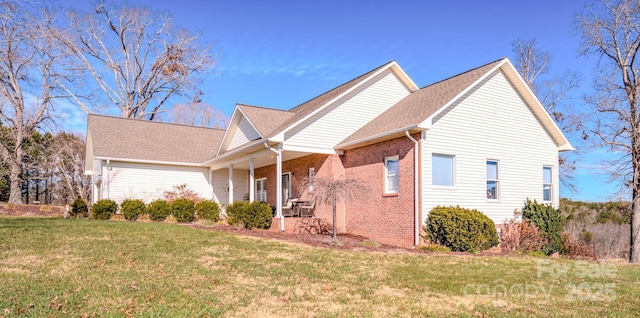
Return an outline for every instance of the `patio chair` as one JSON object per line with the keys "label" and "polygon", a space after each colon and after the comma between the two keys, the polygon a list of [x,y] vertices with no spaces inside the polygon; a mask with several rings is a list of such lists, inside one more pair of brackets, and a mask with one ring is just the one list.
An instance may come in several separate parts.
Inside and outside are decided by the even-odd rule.
{"label": "patio chair", "polygon": [[303,205],[299,206],[300,216],[303,217],[314,217],[314,213],[316,201],[316,198],[314,197],[311,202],[307,205]]}
{"label": "patio chair", "polygon": [[291,200],[292,199],[287,199],[286,205],[282,207],[282,216],[285,217],[291,217],[294,215],[293,204]]}

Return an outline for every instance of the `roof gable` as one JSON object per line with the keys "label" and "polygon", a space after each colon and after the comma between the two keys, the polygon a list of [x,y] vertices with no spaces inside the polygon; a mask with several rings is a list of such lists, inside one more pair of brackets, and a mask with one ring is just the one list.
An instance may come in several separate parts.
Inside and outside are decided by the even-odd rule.
{"label": "roof gable", "polygon": [[91,143],[92,158],[117,159],[127,161],[131,160],[174,163],[199,164],[214,156],[225,130],[218,129],[157,122],[122,118],[98,115],[89,115],[87,121],[87,143]]}

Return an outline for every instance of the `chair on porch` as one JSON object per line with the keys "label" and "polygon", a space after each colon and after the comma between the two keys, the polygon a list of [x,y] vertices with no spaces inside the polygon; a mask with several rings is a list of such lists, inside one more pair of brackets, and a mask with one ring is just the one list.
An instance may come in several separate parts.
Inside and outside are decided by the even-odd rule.
{"label": "chair on porch", "polygon": [[310,203],[306,205],[303,205],[299,206],[300,216],[301,217],[314,217],[314,213],[316,201],[316,200],[315,196]]}
{"label": "chair on porch", "polygon": [[282,213],[283,217],[290,217],[294,216],[293,201],[292,203],[291,199],[287,199],[286,205],[282,207]]}

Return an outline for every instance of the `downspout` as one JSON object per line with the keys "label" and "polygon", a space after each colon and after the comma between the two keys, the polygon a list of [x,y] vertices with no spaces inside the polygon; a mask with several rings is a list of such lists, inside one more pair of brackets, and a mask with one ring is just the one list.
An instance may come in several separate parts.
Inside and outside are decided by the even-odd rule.
{"label": "downspout", "polygon": [[282,190],[277,191],[278,188],[282,188],[281,182],[282,184],[281,154],[281,150],[272,148],[268,144],[266,140],[264,144],[267,149],[277,154],[276,161],[276,208],[277,214],[280,219],[280,228],[281,232],[285,232],[284,222],[284,218],[282,214]]}
{"label": "downspout", "polygon": [[107,167],[106,165],[107,171],[107,188],[106,186],[107,194],[107,199],[110,199],[110,172],[111,168],[110,165],[110,161],[108,158],[106,162],[107,163]]}
{"label": "downspout", "polygon": [[418,141],[410,135],[408,129],[405,134],[414,144],[414,221],[415,225],[414,234],[414,245],[416,248],[419,244],[420,223],[419,218],[419,173],[418,150]]}

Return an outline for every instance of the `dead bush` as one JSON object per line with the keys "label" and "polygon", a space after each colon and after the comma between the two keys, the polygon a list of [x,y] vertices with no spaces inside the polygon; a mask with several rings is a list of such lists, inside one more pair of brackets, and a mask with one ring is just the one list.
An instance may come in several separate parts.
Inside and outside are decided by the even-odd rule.
{"label": "dead bush", "polygon": [[188,199],[192,201],[196,204],[203,200],[197,193],[188,187],[186,183],[178,185],[174,185],[172,190],[164,191],[164,199],[169,203],[178,199],[183,198]]}
{"label": "dead bush", "polygon": [[596,255],[595,250],[593,245],[584,243],[579,240],[573,239],[569,233],[564,232],[562,235],[563,253],[570,258],[575,259],[581,259],[596,260]]}
{"label": "dead bush", "polygon": [[528,219],[525,219],[519,222],[515,217],[508,222],[509,223],[503,225],[500,245],[502,252],[509,253],[517,252],[518,253],[540,252],[547,242],[540,229]]}

